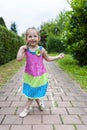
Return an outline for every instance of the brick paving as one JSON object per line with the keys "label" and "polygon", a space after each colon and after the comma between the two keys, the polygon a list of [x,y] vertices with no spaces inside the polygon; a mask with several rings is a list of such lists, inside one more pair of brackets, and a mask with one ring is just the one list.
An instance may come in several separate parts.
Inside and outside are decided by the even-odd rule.
{"label": "brick paving", "polygon": [[54,62],[47,63],[48,62],[45,63],[47,68],[49,79],[49,87],[47,91],[46,97],[44,99],[45,106],[45,110],[43,112],[39,111],[39,110],[36,103],[34,102],[33,101],[32,108],[29,115],[27,117],[23,118],[19,118],[19,114],[23,109],[25,105],[27,100],[20,92],[23,81],[23,67],[12,77],[2,89],[0,89],[0,130],[87,130],[87,93],[83,92],[78,84],[74,81],[58,67],[56,66]]}

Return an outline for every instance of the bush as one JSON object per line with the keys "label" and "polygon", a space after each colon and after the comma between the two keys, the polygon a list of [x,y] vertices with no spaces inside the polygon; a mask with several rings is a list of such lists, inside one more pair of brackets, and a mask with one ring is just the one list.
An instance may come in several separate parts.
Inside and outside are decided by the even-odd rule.
{"label": "bush", "polygon": [[63,38],[65,41],[68,47],[68,49],[72,54],[76,60],[78,60],[80,66],[82,66],[87,65],[87,21],[86,23],[87,19],[87,0],[78,0],[78,3],[77,0],[72,0],[71,3],[72,11],[70,11],[69,18],[69,20],[67,20],[65,28],[63,35],[64,35]]}
{"label": "bush", "polygon": [[46,48],[48,52],[48,53],[53,52],[64,52],[66,47],[65,46],[63,42],[61,42],[60,38],[58,36],[51,34],[47,37],[47,39]]}
{"label": "bush", "polygon": [[74,58],[78,60],[79,61],[79,65],[82,66],[87,65],[87,44],[84,40],[80,40],[80,41],[74,44],[73,45],[72,49]]}
{"label": "bush", "polygon": [[10,61],[16,58],[17,52],[19,48],[23,43],[24,45],[24,42],[22,38],[14,33],[10,31],[6,28],[0,25],[0,65],[1,65]]}

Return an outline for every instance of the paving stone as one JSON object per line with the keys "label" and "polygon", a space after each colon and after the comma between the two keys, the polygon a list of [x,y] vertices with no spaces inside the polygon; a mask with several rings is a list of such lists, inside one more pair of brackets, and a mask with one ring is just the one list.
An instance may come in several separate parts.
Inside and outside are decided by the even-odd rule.
{"label": "paving stone", "polygon": [[61,124],[61,121],[59,116],[57,115],[43,115],[43,124]]}
{"label": "paving stone", "polygon": [[78,102],[71,102],[74,107],[85,107],[83,108],[87,107],[87,102],[83,102],[82,101]]}
{"label": "paving stone", "polygon": [[13,103],[12,101],[11,107],[18,107],[16,106],[21,107],[19,106],[24,107],[26,103],[27,102],[22,101],[24,102],[15,101]]}
{"label": "paving stone", "polygon": [[8,96],[7,102],[8,101],[20,101],[20,96]]}
{"label": "paving stone", "polygon": [[87,116],[87,107],[82,109],[84,110],[82,111],[86,111],[85,112]]}
{"label": "paving stone", "polygon": [[82,108],[78,107],[79,108],[74,107],[76,108],[67,108],[67,109],[70,115],[71,114],[75,114],[73,115],[78,114],[81,115],[79,114],[84,114],[85,116],[85,113]]}
{"label": "paving stone", "polygon": [[57,103],[59,107],[72,107],[72,106],[71,102],[67,101],[68,102],[64,101],[60,101],[62,102],[58,101]]}
{"label": "paving stone", "polygon": [[75,130],[73,125],[56,125],[54,126],[55,130]]}
{"label": "paving stone", "polygon": [[82,119],[83,124],[87,124],[87,115],[80,115],[81,121]]}
{"label": "paving stone", "polygon": [[32,130],[32,126],[30,125],[12,125],[11,130]]}
{"label": "paving stone", "polygon": [[50,109],[46,107],[45,109],[44,107],[44,111],[40,111],[38,108],[34,108],[34,111],[33,109],[35,116],[36,114],[39,115],[50,115]]}
{"label": "paving stone", "polygon": [[21,95],[20,101],[25,101],[26,103],[27,99],[25,96]]}
{"label": "paving stone", "polygon": [[66,114],[67,114],[66,108],[56,108],[52,110],[51,108],[52,115],[53,114],[57,114],[55,115],[63,114],[61,115]]}
{"label": "paving stone", "polygon": [[2,107],[0,110],[0,114],[14,114],[16,109],[15,107]]}
{"label": "paving stone", "polygon": [[87,125],[77,125],[77,130],[87,130]]}
{"label": "paving stone", "polygon": [[62,100],[65,101],[76,101],[75,97],[73,96],[61,96]]}
{"label": "paving stone", "polygon": [[[4,95],[5,96],[9,97],[8,96],[8,95],[11,96],[15,96],[15,93],[11,92],[5,92]],[[9,98],[7,98],[7,99],[8,99]]]}
{"label": "paving stone", "polygon": [[1,124],[4,117],[4,115],[0,115],[0,124]]}
{"label": "paving stone", "polygon": [[5,101],[6,100],[8,96],[6,96],[2,95],[1,97],[0,95],[0,101]]}
{"label": "paving stone", "polygon": [[85,96],[83,96],[79,95],[81,96],[76,96],[76,100],[79,102],[80,101],[87,101],[87,97]]}
{"label": "paving stone", "polygon": [[6,116],[3,122],[1,123],[3,124],[7,124],[5,125],[10,124],[8,125],[13,124],[11,125],[16,124],[22,124],[22,118],[17,117],[19,116],[13,115],[6,115]]}
{"label": "paving stone", "polygon": [[4,101],[6,102],[1,102],[0,100],[0,106],[5,107],[9,107],[11,105],[11,101],[9,102]]}
{"label": "paving stone", "polygon": [[64,124],[82,124],[82,123],[77,115],[61,115],[63,123]]}
{"label": "paving stone", "polygon": [[51,107],[52,105],[52,101],[51,100],[49,101],[45,101],[44,103],[46,107]]}
{"label": "paving stone", "polygon": [[10,129],[10,125],[0,125],[0,130],[9,130]]}
{"label": "paving stone", "polygon": [[33,125],[33,130],[53,130],[53,126],[51,125]]}
{"label": "paving stone", "polygon": [[[57,95],[53,95],[53,98],[54,100],[60,102],[58,101],[62,101],[61,96],[60,97],[58,93]],[[52,100],[52,97],[50,96],[47,97],[49,98],[47,99]]]}
{"label": "paving stone", "polygon": [[41,115],[28,115],[28,116],[24,118],[23,123],[24,124],[41,124]]}

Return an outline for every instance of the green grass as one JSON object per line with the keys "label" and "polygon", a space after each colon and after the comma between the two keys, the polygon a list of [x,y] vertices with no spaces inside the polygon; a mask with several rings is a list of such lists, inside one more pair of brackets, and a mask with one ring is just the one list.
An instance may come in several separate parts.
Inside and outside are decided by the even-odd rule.
{"label": "green grass", "polygon": [[21,66],[23,66],[24,62],[24,60],[20,62],[15,61],[17,60],[14,60],[10,61],[10,62],[0,66],[0,88],[4,86],[9,79],[18,71]]}
{"label": "green grass", "polygon": [[78,83],[80,84],[80,87],[86,91],[87,91],[87,66],[81,67],[79,66],[77,61],[73,59],[74,58],[70,55],[64,55],[66,56],[62,59],[56,61],[57,65],[59,65],[70,77]]}

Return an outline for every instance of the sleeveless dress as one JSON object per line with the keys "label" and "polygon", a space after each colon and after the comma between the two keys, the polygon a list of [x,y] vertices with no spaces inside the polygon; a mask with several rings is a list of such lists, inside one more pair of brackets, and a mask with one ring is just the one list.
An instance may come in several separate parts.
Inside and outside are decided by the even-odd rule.
{"label": "sleeveless dress", "polygon": [[34,52],[33,52],[29,49],[27,49],[26,54],[26,62],[24,76],[23,91],[22,89],[23,95],[24,95],[29,98],[32,99],[36,99],[43,98],[45,95],[47,90],[48,84],[48,77],[45,66],[44,65],[43,61],[43,57],[41,53],[42,48],[44,47],[40,46],[39,45],[39,49],[38,49]]}

